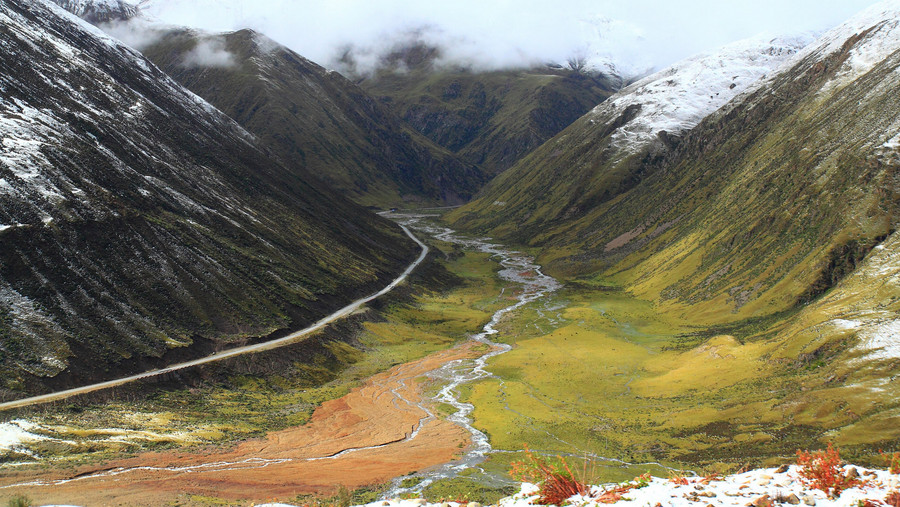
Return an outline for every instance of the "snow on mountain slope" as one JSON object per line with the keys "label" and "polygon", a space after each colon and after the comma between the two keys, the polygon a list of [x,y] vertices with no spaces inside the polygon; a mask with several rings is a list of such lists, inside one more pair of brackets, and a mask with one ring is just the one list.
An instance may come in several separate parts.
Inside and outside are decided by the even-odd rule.
{"label": "snow on mountain slope", "polygon": [[634,118],[618,128],[612,136],[612,144],[630,154],[640,151],[662,131],[677,135],[696,126],[702,119],[728,102],[740,93],[753,89],[759,82],[812,40],[811,35],[775,38],[760,36],[732,43],[712,52],[694,56],[632,84],[595,108],[589,115],[591,123],[603,125],[619,117],[629,108],[640,107],[639,111]]}
{"label": "snow on mountain slope", "polygon": [[[545,246],[547,254],[569,248],[578,253],[546,263],[551,269],[594,270],[627,265],[647,297],[696,307],[707,304],[711,315],[761,314],[815,299],[855,268],[860,257],[895,229],[898,181],[895,175],[900,156],[895,147],[900,125],[896,98],[900,80],[900,42],[896,34],[900,18],[897,0],[871,7],[800,52],[803,41],[788,40],[767,45],[734,44],[721,53],[688,60],[619,92],[533,153],[528,159],[492,181],[479,199],[447,216],[458,226],[482,230],[495,236]],[[757,80],[749,84],[733,77],[732,68],[745,69]]]}
{"label": "snow on mountain slope", "polygon": [[51,0],[64,9],[76,15],[93,23],[99,23],[129,19],[137,15],[139,11],[138,5],[122,0]]}
{"label": "snow on mountain slope", "polygon": [[343,199],[312,179],[289,170],[233,120],[179,85],[138,53],[49,2],[34,0],[0,1],[0,245],[0,398],[16,397],[23,391],[38,391],[106,378],[167,363],[170,351],[181,359],[208,353],[212,344],[252,338],[312,321],[390,279],[414,251],[395,225]]}
{"label": "snow on mountain slope", "polygon": [[[4,99],[0,104],[0,136],[4,150],[0,157],[0,195],[18,199],[18,207],[0,211],[0,223],[14,219],[8,226],[47,223],[66,201],[85,201],[84,182],[77,183],[60,171],[52,157],[53,149],[62,149],[80,136],[71,127],[75,121],[126,125],[144,123],[147,107],[165,116],[170,114],[163,108],[118,82],[115,74],[96,70],[102,65],[72,43],[71,33],[43,30],[21,13],[7,9],[0,12],[0,23],[18,39],[7,37],[0,40],[0,48],[11,55],[17,52],[17,42],[25,40],[38,52],[46,54],[49,58],[16,63],[0,76],[0,85]],[[141,71],[138,77],[195,114],[196,118],[208,125],[220,122],[228,126],[249,145],[253,138],[220,112],[215,120],[208,118],[214,108],[157,70],[138,52],[108,36],[92,25],[50,4],[45,5],[90,35],[90,42],[114,51]],[[36,101],[27,100],[28,81],[37,79],[55,92]],[[156,148],[136,136],[126,140],[134,151],[150,156]],[[177,200],[187,199],[153,178],[146,178],[147,188],[153,187]],[[65,76],[90,75],[96,80],[74,85]],[[74,109],[65,103],[74,96],[80,106]],[[120,161],[116,165],[127,173],[128,166]],[[65,68],[60,68],[59,61],[65,62]]]}
{"label": "snow on mountain slope", "polygon": [[797,54],[792,61],[797,62],[807,58],[821,59],[830,54],[849,48],[849,54],[830,85],[834,87],[842,86],[871,70],[876,64],[882,61],[900,48],[900,0],[885,0],[862,11],[839,26],[827,32],[815,42]]}

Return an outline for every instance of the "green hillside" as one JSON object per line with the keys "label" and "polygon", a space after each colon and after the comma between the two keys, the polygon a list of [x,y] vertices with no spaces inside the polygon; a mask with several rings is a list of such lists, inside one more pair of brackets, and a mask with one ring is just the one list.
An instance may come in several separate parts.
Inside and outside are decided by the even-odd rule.
{"label": "green hillside", "polygon": [[[260,34],[248,30],[214,35],[184,29],[167,33],[142,52],[177,81],[213,104],[262,140],[293,170],[320,177],[332,187],[365,206],[387,207],[403,204],[458,204],[466,201],[487,181],[478,168],[460,160],[413,130],[389,110],[341,75],[324,69]],[[197,52],[210,47],[224,62],[196,61]]]}
{"label": "green hillside", "polygon": [[889,57],[851,83],[834,86],[834,77],[848,56],[846,51],[807,57],[760,89],[708,117],[682,140],[661,134],[655,146],[636,153],[606,149],[621,117],[597,126],[589,114],[493,182],[479,199],[449,217],[455,225],[489,232],[497,237],[540,248],[540,258],[552,272],[565,276],[599,276],[624,285],[634,294],[698,323],[719,324],[788,310],[817,296],[854,268],[864,255],[896,228],[897,194],[897,152],[882,147],[891,134],[885,128],[896,116],[896,59]]}
{"label": "green hillside", "polygon": [[493,71],[434,67],[435,54],[420,47],[414,47],[393,55],[375,75],[361,80],[360,86],[391,108],[414,128],[439,145],[452,151],[468,162],[479,165],[489,174],[494,175],[502,172],[612,94],[618,86],[617,78],[591,75],[566,69],[548,67]]}

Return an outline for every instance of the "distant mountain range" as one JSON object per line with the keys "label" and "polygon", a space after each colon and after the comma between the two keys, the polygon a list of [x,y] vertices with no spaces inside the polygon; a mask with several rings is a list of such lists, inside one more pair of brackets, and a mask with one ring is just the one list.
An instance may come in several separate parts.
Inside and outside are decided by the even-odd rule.
{"label": "distant mountain range", "polygon": [[488,71],[438,66],[434,62],[440,55],[440,49],[419,43],[398,49],[389,55],[373,74],[358,77],[360,86],[396,112],[413,127],[434,142],[457,154],[461,159],[479,166],[491,176],[501,173],[616,91],[621,85],[621,78],[613,74],[601,74],[557,66]]}

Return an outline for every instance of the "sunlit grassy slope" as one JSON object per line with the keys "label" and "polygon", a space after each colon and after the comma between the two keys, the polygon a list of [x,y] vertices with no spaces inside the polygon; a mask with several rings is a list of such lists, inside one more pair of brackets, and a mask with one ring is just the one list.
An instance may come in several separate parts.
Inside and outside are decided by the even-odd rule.
{"label": "sunlit grassy slope", "polygon": [[614,124],[594,124],[587,115],[493,181],[476,201],[447,215],[450,223],[534,248],[547,271],[567,282],[565,318],[541,331],[509,321],[517,348],[489,364],[498,377],[476,385],[469,393],[477,422],[500,448],[514,450],[528,444],[535,448],[579,454],[586,452],[630,461],[663,460],[676,466],[734,468],[742,464],[789,460],[797,448],[819,447],[832,440],[853,458],[878,463],[877,450],[900,446],[900,386],[898,257],[897,222],[900,157],[896,141],[899,52],[887,52],[860,71],[850,72],[870,30],[853,35],[833,52],[807,52],[765,85],[713,114],[682,139],[660,138],[661,148],[622,158],[607,149]]}
{"label": "sunlit grassy slope", "polygon": [[[591,147],[566,142],[592,126],[580,121],[492,183],[481,198],[451,214],[454,225],[488,231],[503,238],[540,247],[540,259],[553,273],[565,277],[596,273],[612,278],[639,297],[657,302],[661,310],[709,324],[719,324],[787,310],[820,294],[855,265],[864,254],[895,228],[898,203],[896,174],[898,154],[879,148],[894,132],[884,127],[894,120],[894,78],[896,62],[888,58],[850,86],[819,91],[830,75],[799,67],[739,104],[714,115],[692,131],[673,156],[659,161],[648,155],[628,185],[604,173],[603,160],[595,160],[595,177],[570,175],[570,164]],[[571,185],[584,178],[583,193],[573,192]]]}
{"label": "sunlit grassy slope", "polygon": [[[559,297],[564,307],[555,323],[531,313],[532,321],[507,321],[504,332],[517,346],[510,352],[491,360],[489,370],[497,376],[466,389],[467,400],[475,404],[475,425],[487,433],[497,448],[516,452],[525,445],[541,451],[605,457],[639,463],[660,461],[675,468],[733,470],[747,464],[787,462],[798,448],[820,447],[830,440],[843,448],[846,455],[862,461],[881,463],[877,450],[898,448],[900,428],[895,422],[900,413],[900,382],[893,380],[900,362],[896,359],[862,361],[865,352],[833,334],[824,339],[812,322],[819,326],[836,325],[819,304],[811,305],[790,321],[799,323],[775,334],[758,332],[753,325],[732,328],[733,334],[713,334],[709,329],[660,315],[650,304],[620,292],[582,288],[565,290]],[[642,469],[600,461],[603,479],[624,479]],[[847,279],[832,295],[855,293],[874,280]],[[502,468],[511,457],[499,454],[492,459]],[[885,307],[885,316],[897,310]],[[895,269],[892,284],[898,283]]]}

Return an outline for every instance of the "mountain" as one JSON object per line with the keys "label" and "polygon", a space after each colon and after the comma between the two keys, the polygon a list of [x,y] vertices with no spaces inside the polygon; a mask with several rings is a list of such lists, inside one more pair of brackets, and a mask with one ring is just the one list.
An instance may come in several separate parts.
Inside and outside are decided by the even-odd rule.
{"label": "mountain", "polygon": [[372,76],[358,78],[361,87],[390,107],[413,127],[433,141],[455,153],[462,159],[479,166],[490,175],[501,173],[612,94],[620,83],[619,77],[610,75],[594,75],[557,66],[494,71],[481,71],[465,68],[440,66],[435,63],[441,54],[438,49],[421,44],[411,44],[388,55],[380,68]]}
{"label": "mountain", "polygon": [[138,53],[56,6],[36,0],[0,1],[0,138],[3,144],[0,165],[0,356],[3,397],[100,379],[206,353],[220,347],[302,325],[386,283],[418,253],[399,228],[285,166],[233,120],[181,86]]}
{"label": "mountain", "polygon": [[[695,65],[689,61],[626,88],[491,183],[481,198],[449,216],[452,223],[541,248],[540,260],[557,274],[589,277],[621,285],[635,295],[655,302],[659,311],[679,315],[698,325],[724,325],[745,319],[784,316],[831,289],[855,269],[870,251],[896,229],[898,148],[898,83],[900,5],[894,0],[877,5],[823,36],[774,69],[798,45],[776,41],[748,53],[734,45],[702,65],[711,79],[698,79],[678,73]],[[763,81],[753,81],[762,71],[742,77],[739,70],[763,61],[772,70]],[[725,103],[743,84],[749,84],[740,95]]]}
{"label": "mountain", "polygon": [[692,57],[626,87],[592,110],[507,173],[499,176],[484,190],[484,196],[460,213],[462,223],[481,228],[489,228],[505,237],[521,242],[540,242],[545,235],[554,233],[554,225],[577,221],[584,215],[637,184],[654,161],[660,160],[673,150],[684,134],[706,117],[743,91],[759,85],[759,80],[809,42],[801,38],[768,39],[760,37],[733,43],[713,52]]}
{"label": "mountain", "polygon": [[464,162],[416,132],[385,107],[340,74],[323,68],[260,34],[247,30],[216,35],[183,29],[165,32],[141,51],[168,74],[230,116],[269,145],[288,165],[321,177],[331,186],[362,204],[381,207],[395,206],[410,201],[420,204],[459,204],[470,199],[487,179],[476,166]]}
{"label": "mountain", "polygon": [[64,9],[93,24],[127,20],[133,18],[138,14],[139,10],[138,6],[123,0],[52,0]]}

